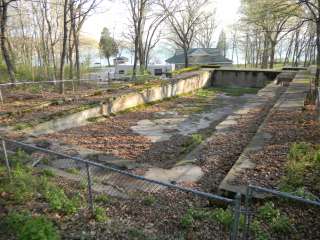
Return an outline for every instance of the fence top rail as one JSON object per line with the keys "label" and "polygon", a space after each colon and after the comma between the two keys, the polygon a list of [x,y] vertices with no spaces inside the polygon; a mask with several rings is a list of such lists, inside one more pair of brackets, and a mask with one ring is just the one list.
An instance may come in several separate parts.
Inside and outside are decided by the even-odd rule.
{"label": "fence top rail", "polygon": [[42,81],[24,81],[13,83],[2,83],[1,82],[0,87],[12,86],[21,85],[41,84],[50,83],[72,82],[76,82],[78,81],[91,82],[89,81],[95,82],[95,81],[99,82],[102,80],[100,79],[81,79],[79,80],[60,80]]}
{"label": "fence top rail", "polygon": [[320,201],[317,201],[306,199],[302,197],[296,196],[292,194],[284,192],[278,191],[279,190],[270,189],[253,185],[249,185],[248,188],[254,191],[259,192],[269,193],[273,195],[282,197],[297,201],[304,203],[310,204],[313,205],[320,207]]}
{"label": "fence top rail", "polygon": [[217,195],[196,190],[190,188],[186,188],[178,186],[173,184],[160,181],[146,178],[126,171],[121,170],[108,166],[87,160],[77,157],[70,156],[65,154],[56,152],[54,151],[39,147],[29,144],[24,143],[19,141],[13,140],[8,139],[0,135],[0,139],[6,142],[11,143],[22,146],[28,148],[40,151],[58,156],[65,158],[71,159],[77,161],[90,165],[97,167],[103,168],[111,171],[137,179],[148,182],[167,187],[172,189],[176,189],[185,192],[187,192],[210,199],[214,199],[220,201],[225,202],[229,204],[234,204],[236,201],[232,199]]}

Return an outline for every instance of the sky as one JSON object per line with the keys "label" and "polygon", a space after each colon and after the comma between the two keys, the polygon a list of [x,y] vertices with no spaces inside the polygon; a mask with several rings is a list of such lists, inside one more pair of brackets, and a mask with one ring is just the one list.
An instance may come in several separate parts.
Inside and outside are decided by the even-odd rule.
{"label": "sky", "polygon": [[[104,27],[107,27],[114,36],[116,38],[121,38],[123,34],[128,28],[127,24],[129,16],[127,6],[119,0],[103,0],[101,4],[94,14],[89,17],[85,23],[82,30],[82,34],[95,39],[98,41],[100,37],[100,33]],[[219,34],[222,29],[226,29],[231,25],[237,22],[239,18],[238,10],[239,10],[241,0],[211,0],[211,5],[216,7],[216,22],[218,27],[215,32],[214,38],[216,42]],[[169,51],[160,51],[166,48],[165,43],[161,43],[155,51],[159,55],[162,60],[167,57]]]}

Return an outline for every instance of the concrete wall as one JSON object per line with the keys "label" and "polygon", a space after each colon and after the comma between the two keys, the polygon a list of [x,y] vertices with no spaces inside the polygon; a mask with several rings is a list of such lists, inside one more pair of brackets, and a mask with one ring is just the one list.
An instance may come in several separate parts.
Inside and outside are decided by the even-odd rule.
{"label": "concrete wall", "polygon": [[224,87],[246,87],[261,88],[265,86],[267,82],[275,79],[280,72],[276,71],[258,70],[249,70],[227,69],[216,69],[213,74],[213,80],[212,82],[213,86]]}
{"label": "concrete wall", "polygon": [[199,71],[198,73],[182,79],[176,79],[169,81],[161,86],[157,86],[138,92],[130,93],[118,96],[114,99],[110,99],[105,103],[100,106],[57,119],[42,123],[31,129],[26,129],[25,132],[35,136],[52,133],[54,132],[63,130],[88,124],[87,119],[102,116],[102,115],[106,116],[112,113],[116,113],[139,105],[161,100],[193,91],[211,85],[212,72],[208,71]]}

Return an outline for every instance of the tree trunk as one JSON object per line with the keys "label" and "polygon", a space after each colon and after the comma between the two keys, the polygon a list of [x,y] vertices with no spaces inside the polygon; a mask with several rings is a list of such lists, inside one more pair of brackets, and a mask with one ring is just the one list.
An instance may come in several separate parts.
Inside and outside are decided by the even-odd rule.
{"label": "tree trunk", "polygon": [[137,62],[138,56],[138,37],[136,33],[134,44],[134,59],[132,73],[132,81],[135,81],[136,79]]}
{"label": "tree trunk", "polygon": [[63,36],[62,49],[61,53],[60,66],[59,79],[61,80],[60,85],[60,94],[64,94],[64,82],[62,81],[64,76],[64,68],[66,53],[66,49],[68,33],[67,20],[68,2],[68,0],[66,0],[64,1],[63,20]]}
{"label": "tree trunk", "polygon": [[183,49],[184,53],[184,59],[185,65],[184,63],[186,69],[189,65],[188,56],[188,50],[185,46]]}
{"label": "tree trunk", "polygon": [[6,36],[7,19],[8,19],[7,15],[8,5],[5,1],[1,1],[0,13],[1,17],[0,32],[0,39],[1,49],[2,55],[5,61],[9,77],[10,81],[14,84],[16,82],[14,70],[14,67],[11,61],[9,51],[6,44],[7,41]]}
{"label": "tree trunk", "polygon": [[[72,40],[72,35],[71,37],[72,32],[70,31],[73,29],[70,29],[69,33],[68,46],[69,50],[68,54],[69,64],[69,79],[73,79],[73,71],[74,73],[73,66],[73,54],[74,42]],[[70,10],[71,12],[71,7]]]}
{"label": "tree trunk", "polygon": [[270,60],[269,64],[269,68],[272,69],[274,65],[275,53],[276,41],[272,41],[271,44]]}
{"label": "tree trunk", "polygon": [[76,34],[75,35],[75,40],[74,38],[75,44],[75,57],[76,73],[76,77],[79,82],[80,80],[81,75],[80,68],[80,58],[79,41],[79,33],[78,33]]}
{"label": "tree trunk", "polygon": [[107,58],[109,68],[111,66],[110,63],[110,57],[108,56]]}
{"label": "tree trunk", "polygon": [[268,52],[269,48],[268,50],[269,46],[268,38],[269,37],[265,36],[264,41],[263,51],[262,62],[262,68],[267,68],[268,64],[268,58],[269,58],[268,54],[269,50]]}
{"label": "tree trunk", "polygon": [[317,22],[317,31],[316,42],[317,50],[316,67],[317,65],[316,69],[315,84],[316,89],[317,89],[319,85],[320,69],[320,19],[318,19]]}

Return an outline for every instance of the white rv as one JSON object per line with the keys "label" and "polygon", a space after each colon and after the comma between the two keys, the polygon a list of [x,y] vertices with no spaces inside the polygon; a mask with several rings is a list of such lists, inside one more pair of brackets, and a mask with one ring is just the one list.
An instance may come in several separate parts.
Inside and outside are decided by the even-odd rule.
{"label": "white rv", "polygon": [[[152,75],[157,76],[165,76],[166,73],[174,71],[174,65],[170,64],[160,65],[149,65],[147,68],[147,69]],[[130,73],[132,73],[133,65],[125,65],[121,64],[115,66],[114,77],[117,79],[128,77],[130,76]],[[139,66],[137,66],[137,69],[139,69]]]}

